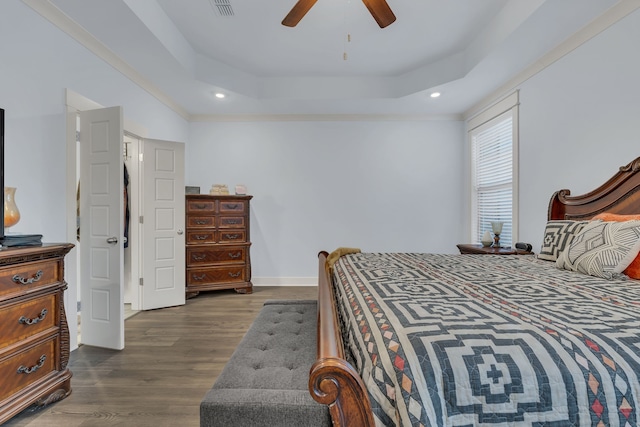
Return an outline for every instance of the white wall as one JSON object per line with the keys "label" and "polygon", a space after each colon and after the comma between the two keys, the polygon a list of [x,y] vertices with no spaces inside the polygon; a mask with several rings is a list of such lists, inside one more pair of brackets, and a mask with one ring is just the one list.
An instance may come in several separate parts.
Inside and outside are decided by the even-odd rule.
{"label": "white wall", "polygon": [[536,252],[540,249],[549,199],[553,192],[562,189],[570,189],[573,196],[583,194],[594,189],[615,174],[620,166],[625,165],[640,155],[640,56],[637,51],[640,38],[640,11],[636,11],[589,41],[521,85],[520,90],[520,240],[531,242]]}
{"label": "white wall", "polygon": [[254,197],[251,204],[252,271],[256,284],[269,283],[272,278],[281,278],[280,283],[305,283],[317,276],[317,253],[321,250],[330,251],[340,246],[359,247],[366,251],[417,251],[455,253],[462,234],[460,227],[463,220],[461,159],[463,154],[463,123],[459,121],[378,121],[290,122],[250,122],[192,123],[187,148],[187,185],[201,186],[201,193],[208,193],[213,183],[227,184],[232,192],[236,184],[245,184]]}

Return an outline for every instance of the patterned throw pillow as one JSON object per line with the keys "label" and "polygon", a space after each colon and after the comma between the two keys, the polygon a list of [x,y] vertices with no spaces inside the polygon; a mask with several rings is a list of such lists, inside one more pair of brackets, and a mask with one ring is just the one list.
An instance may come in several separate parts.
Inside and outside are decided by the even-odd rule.
{"label": "patterned throw pillow", "polygon": [[556,261],[560,253],[570,245],[574,235],[581,231],[588,221],[556,220],[551,220],[547,222],[544,234],[543,241],[538,258],[543,260]]}
{"label": "patterned throw pillow", "polygon": [[[605,212],[597,215],[592,220],[613,221],[619,221],[640,220],[640,215],[624,215]],[[640,253],[624,271],[624,273],[631,278],[636,279],[640,279]]]}
{"label": "patterned throw pillow", "polygon": [[628,267],[640,251],[640,220],[620,222],[610,222],[594,221],[585,225],[580,233],[575,235],[569,247],[560,254],[556,262],[556,267],[608,279],[619,277],[624,277],[621,273]]}

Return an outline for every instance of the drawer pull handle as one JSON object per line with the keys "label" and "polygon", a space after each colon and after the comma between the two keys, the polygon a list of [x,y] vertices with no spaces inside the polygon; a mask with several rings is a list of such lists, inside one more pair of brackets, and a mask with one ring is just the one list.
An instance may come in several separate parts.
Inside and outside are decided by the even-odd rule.
{"label": "drawer pull handle", "polygon": [[202,220],[196,219],[195,222],[197,225],[206,225],[208,221],[206,220]]}
{"label": "drawer pull handle", "polygon": [[229,272],[228,275],[232,278],[236,278],[240,276],[241,274],[241,272],[233,273]]}
{"label": "drawer pull handle", "polygon": [[12,280],[17,283],[24,285],[28,285],[37,282],[41,279],[43,275],[43,271],[42,270],[38,270],[35,275],[31,278],[24,278],[18,275],[17,274],[12,277]]}
{"label": "drawer pull handle", "polygon": [[21,316],[18,321],[20,324],[33,325],[43,321],[48,312],[46,308],[43,308],[39,316],[32,319],[30,319],[24,316]]}
{"label": "drawer pull handle", "polygon": [[238,224],[242,223],[242,219],[234,219],[230,218],[225,220],[225,222],[228,224]]}
{"label": "drawer pull handle", "polygon": [[30,374],[35,372],[39,369],[43,367],[46,360],[46,355],[43,354],[40,358],[38,363],[35,365],[29,368],[21,365],[18,369],[17,372],[19,374],[25,373],[23,374]]}
{"label": "drawer pull handle", "polygon": [[205,209],[207,208],[207,204],[196,204],[194,205],[196,209]]}
{"label": "drawer pull handle", "polygon": [[238,252],[237,254],[229,253],[228,256],[233,259],[239,258],[241,256],[242,252]]}
{"label": "drawer pull handle", "polygon": [[234,210],[239,208],[243,205],[239,204],[225,204],[225,208],[227,209]]}
{"label": "drawer pull handle", "polygon": [[204,255],[192,254],[192,259],[195,261],[201,261],[205,259],[206,259],[206,255]]}
{"label": "drawer pull handle", "polygon": [[225,234],[225,238],[231,240],[237,239],[241,236],[238,234]]}
{"label": "drawer pull handle", "polygon": [[192,276],[193,280],[197,281],[201,281],[201,280],[205,279],[206,275],[207,274],[203,274],[199,276],[196,276],[195,274],[193,275]]}
{"label": "drawer pull handle", "polygon": [[209,235],[194,235],[194,239],[199,240],[205,240],[207,239]]}

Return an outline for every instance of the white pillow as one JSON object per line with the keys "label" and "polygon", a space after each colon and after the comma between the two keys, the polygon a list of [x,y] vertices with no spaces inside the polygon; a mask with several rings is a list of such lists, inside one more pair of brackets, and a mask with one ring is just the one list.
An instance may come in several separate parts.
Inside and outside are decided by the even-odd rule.
{"label": "white pillow", "polygon": [[640,251],[640,220],[620,222],[611,222],[593,221],[586,224],[579,233],[574,236],[569,247],[560,253],[556,262],[558,268],[574,271],[578,271],[582,273],[607,279],[623,277],[622,273],[636,257]]}

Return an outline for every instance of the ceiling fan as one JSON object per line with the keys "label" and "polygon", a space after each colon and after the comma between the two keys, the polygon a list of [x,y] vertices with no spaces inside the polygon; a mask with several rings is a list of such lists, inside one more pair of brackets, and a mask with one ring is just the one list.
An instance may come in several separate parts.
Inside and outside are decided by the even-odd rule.
{"label": "ceiling fan", "polygon": [[[394,22],[396,18],[386,0],[362,0],[375,20],[382,29]],[[311,8],[315,4],[317,0],[298,0],[297,2],[281,23],[284,25],[291,27],[295,27]]]}

